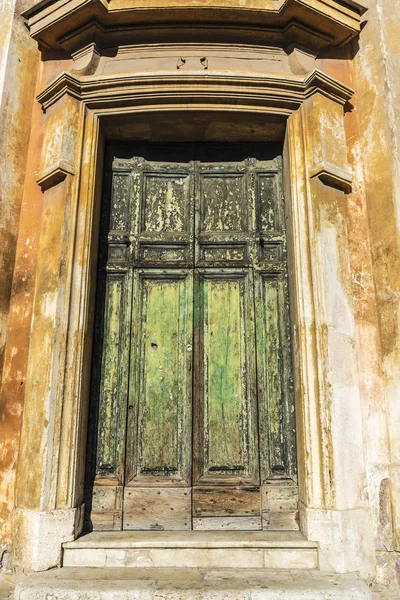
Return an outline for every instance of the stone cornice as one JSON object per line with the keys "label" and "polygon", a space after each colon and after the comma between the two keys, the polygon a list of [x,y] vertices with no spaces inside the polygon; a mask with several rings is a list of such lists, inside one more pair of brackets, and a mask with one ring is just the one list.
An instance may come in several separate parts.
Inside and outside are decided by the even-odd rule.
{"label": "stone cornice", "polygon": [[[236,0],[212,0],[195,2],[191,0],[171,0],[166,11],[165,0],[43,0],[24,13],[31,34],[41,46],[59,50],[77,51],[80,43],[79,38],[84,32],[83,45],[95,41],[101,47],[111,47],[117,43],[118,35],[123,35],[126,43],[134,42],[138,34],[143,36],[143,27],[148,28],[150,39],[155,37],[149,30],[176,24],[182,33],[188,25],[203,26],[205,36],[210,25],[218,26],[222,32],[233,25],[237,30],[243,27],[265,29],[275,38],[283,37],[284,43],[297,42],[310,48],[317,49],[330,45],[342,45],[359,34],[361,16],[366,10],[360,3],[353,0],[249,0],[240,3]],[[97,40],[91,40],[87,36],[87,29],[95,25]],[[291,40],[286,39],[289,28]]]}
{"label": "stone cornice", "polygon": [[106,76],[84,76],[64,72],[51,83],[37,98],[44,111],[66,94],[70,95],[90,107],[101,109],[116,107],[154,104],[159,106],[178,105],[206,106],[209,100],[214,104],[217,97],[223,102],[235,106],[249,106],[273,113],[288,116],[298,108],[306,98],[316,93],[320,93],[343,105],[352,97],[354,90],[316,69],[308,77],[271,75],[254,76],[230,75],[223,73],[185,72],[173,73],[169,72],[153,74],[142,73]]}

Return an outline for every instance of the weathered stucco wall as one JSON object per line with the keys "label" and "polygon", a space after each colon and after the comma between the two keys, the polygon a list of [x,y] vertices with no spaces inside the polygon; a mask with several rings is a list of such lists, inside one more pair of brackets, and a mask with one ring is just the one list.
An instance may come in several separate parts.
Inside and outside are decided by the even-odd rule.
{"label": "weathered stucco wall", "polygon": [[373,355],[374,386],[369,391],[371,398],[365,421],[365,439],[369,454],[375,454],[368,468],[370,481],[374,481],[375,492],[371,499],[375,506],[377,525],[378,572],[384,577],[394,577],[394,568],[400,548],[400,316],[399,308],[400,292],[400,97],[400,56],[398,38],[400,23],[400,2],[396,0],[369,0],[365,3],[369,8],[354,62],[354,85],[356,92],[356,110],[358,118],[358,139],[354,145],[354,156],[364,179],[363,193],[368,216],[371,251],[371,270],[374,282],[376,311],[370,311],[370,336],[366,335],[363,344],[366,349],[370,343],[378,349]]}
{"label": "weathered stucco wall", "polygon": [[[26,172],[26,163],[39,60],[37,45],[31,39],[20,13],[33,3],[25,0],[11,1],[1,3],[0,13],[0,213],[0,378],[3,371],[4,356],[9,318],[11,287],[14,273],[15,259],[22,193]],[[10,396],[1,395],[0,403],[0,555],[10,541],[10,509],[13,505],[14,476],[18,452],[18,438],[21,423],[24,379],[23,355],[27,353],[28,339],[21,330],[20,342],[12,351],[17,362],[21,361],[19,366],[13,371],[12,378],[19,382]],[[18,296],[22,299],[26,292],[25,282],[21,282]],[[4,555],[4,563],[7,563],[7,555]],[[22,318],[23,301],[20,308]]]}
{"label": "weathered stucco wall", "polygon": [[[400,59],[398,39],[400,24],[400,0],[363,0],[369,7],[360,39],[345,48],[326,51],[317,61],[317,67],[355,89],[355,96],[347,106],[344,121],[348,156],[353,178],[353,192],[345,196],[337,190],[332,191],[319,206],[315,199],[315,222],[325,277],[328,343],[324,348],[332,365],[342,377],[341,406],[348,405],[327,427],[332,427],[336,450],[330,458],[335,478],[326,511],[313,517],[315,527],[326,527],[327,519],[333,521],[340,510],[346,515],[337,530],[346,532],[346,522],[362,514],[366,527],[371,526],[375,546],[378,579],[393,583],[400,544],[400,321],[399,303],[400,285]],[[6,4],[5,35],[3,40],[0,82],[2,120],[0,124],[0,175],[1,179],[0,202],[0,369],[8,330],[2,383],[0,437],[0,550],[12,542],[11,522],[24,395],[39,238],[46,235],[42,221],[43,195],[34,177],[39,167],[46,118],[35,98],[35,86],[38,93],[70,63],[54,59],[39,64],[39,53],[18,15],[33,1],[20,5]],[[44,465],[26,463],[29,459],[24,455],[20,468],[30,472],[32,484],[20,493],[24,507],[45,509],[41,491],[48,483],[38,477]],[[41,368],[40,338],[36,336],[37,354],[29,359],[36,370]],[[370,552],[369,541],[350,538],[344,542],[350,546],[365,543],[364,552]],[[317,181],[312,184],[315,198],[323,195],[323,184]],[[347,347],[349,360],[335,351],[335,339],[341,348]],[[307,118],[320,114],[310,100]],[[311,67],[304,64],[297,67],[300,74],[313,66],[313,58],[308,57]],[[32,379],[30,389],[39,394],[40,383]],[[335,327],[339,318],[349,326],[345,330]],[[58,274],[55,270],[51,285],[55,294]],[[322,125],[316,118],[312,126],[317,134]],[[46,435],[45,431],[38,445],[41,455]],[[326,373],[329,388],[333,373]],[[21,227],[17,230],[22,202]],[[329,305],[331,298],[336,298],[338,304]],[[37,420],[41,418],[39,397]],[[341,281],[340,290],[332,281]],[[13,283],[11,305],[10,298],[12,277]]]}

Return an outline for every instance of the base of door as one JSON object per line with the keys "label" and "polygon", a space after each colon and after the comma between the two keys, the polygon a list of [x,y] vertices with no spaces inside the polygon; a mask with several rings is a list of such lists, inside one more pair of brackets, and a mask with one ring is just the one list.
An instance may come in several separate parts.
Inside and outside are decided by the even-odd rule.
{"label": "base of door", "polygon": [[64,543],[63,567],[104,567],[191,568],[209,569],[216,568],[312,569],[318,568],[318,548],[316,543],[306,541],[300,532],[230,532],[210,531],[170,532],[146,531],[140,532],[127,531],[123,532],[94,532],[83,536],[76,541]]}
{"label": "base of door", "polygon": [[304,570],[282,570],[276,571],[261,569],[216,569],[205,571],[194,569],[107,569],[63,568],[44,573],[37,573],[20,582],[16,589],[15,600],[40,600],[51,597],[60,600],[97,600],[101,599],[116,600],[122,598],[126,600],[234,600],[245,600],[249,598],[260,600],[274,600],[281,598],[287,600],[321,600],[328,599],[364,600],[371,597],[367,586],[354,574],[343,575]]}

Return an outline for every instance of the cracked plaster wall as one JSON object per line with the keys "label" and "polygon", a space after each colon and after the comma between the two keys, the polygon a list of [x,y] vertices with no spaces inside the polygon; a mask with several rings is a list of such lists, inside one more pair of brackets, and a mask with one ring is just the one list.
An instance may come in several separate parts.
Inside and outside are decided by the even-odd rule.
{"label": "cracked plaster wall", "polygon": [[[30,37],[20,13],[32,4],[29,0],[3,0],[0,5],[0,216],[0,380],[3,374],[4,357],[9,319],[11,289],[14,272],[19,219],[26,168],[26,162],[39,60],[37,46]],[[7,548],[10,542],[10,508],[13,504],[13,490],[18,452],[18,442],[21,423],[23,396],[24,371],[23,363],[14,370],[12,376],[18,383],[11,398],[6,398],[2,393],[0,397],[0,559],[2,564],[7,565],[8,559]],[[16,364],[27,349],[27,337],[21,336],[19,345],[12,350]],[[22,296],[27,292],[23,285],[18,294]]]}
{"label": "cracked plaster wall", "polygon": [[368,331],[376,341],[376,352],[373,356],[376,387],[369,391],[371,400],[365,420],[365,439],[369,446],[366,453],[376,455],[367,466],[373,490],[372,498],[377,522],[376,542],[378,576],[384,579],[395,580],[395,566],[399,559],[400,541],[400,289],[400,88],[399,80],[400,66],[399,38],[400,20],[400,0],[367,0],[366,24],[360,37],[359,48],[354,60],[353,84],[356,91],[359,132],[353,151],[364,181],[363,193],[367,211],[371,251],[371,262],[369,266],[373,278],[376,312],[372,311],[364,346],[368,348]]}

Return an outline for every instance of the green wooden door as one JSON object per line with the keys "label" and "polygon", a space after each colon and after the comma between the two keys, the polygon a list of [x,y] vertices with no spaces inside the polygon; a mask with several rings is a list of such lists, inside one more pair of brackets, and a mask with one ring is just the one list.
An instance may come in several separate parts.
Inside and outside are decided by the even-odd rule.
{"label": "green wooden door", "polygon": [[291,508],[297,491],[285,239],[281,157],[275,146],[186,144],[142,146],[133,145],[110,149],[102,216],[92,384],[92,406],[89,439],[89,502],[93,527],[100,529],[237,529],[246,530],[270,528],[272,499],[278,498]]}

